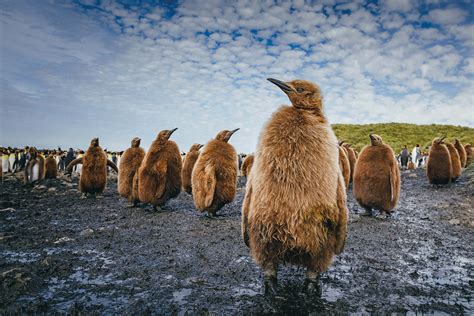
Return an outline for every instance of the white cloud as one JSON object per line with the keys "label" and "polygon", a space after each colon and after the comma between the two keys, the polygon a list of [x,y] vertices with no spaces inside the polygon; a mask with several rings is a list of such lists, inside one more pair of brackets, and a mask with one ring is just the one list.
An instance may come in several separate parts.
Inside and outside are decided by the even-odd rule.
{"label": "white cloud", "polygon": [[456,7],[441,9],[435,9],[429,12],[428,19],[434,23],[441,24],[460,24],[464,22],[468,16],[468,12]]}

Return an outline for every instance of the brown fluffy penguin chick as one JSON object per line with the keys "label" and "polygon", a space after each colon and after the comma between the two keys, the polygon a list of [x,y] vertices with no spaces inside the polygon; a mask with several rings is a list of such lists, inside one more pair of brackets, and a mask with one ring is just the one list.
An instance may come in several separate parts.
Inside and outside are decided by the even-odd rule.
{"label": "brown fluffy penguin chick", "polygon": [[347,156],[347,151],[342,146],[338,146],[339,154],[339,165],[343,176],[346,189],[349,187],[350,179],[350,164],[349,159]]}
{"label": "brown fluffy penguin chick", "polygon": [[181,178],[182,162],[180,151],[177,144],[169,139],[170,137],[177,128],[170,130],[165,130],[161,131],[151,145],[139,168],[138,189],[139,200],[144,203],[148,203],[152,204],[155,210],[161,209],[169,199],[176,197],[180,192],[182,184]]}
{"label": "brown fluffy penguin chick", "polygon": [[48,179],[57,178],[57,169],[58,169],[57,165],[56,160],[53,154],[51,154],[53,153],[49,154],[45,161],[45,178]]}
{"label": "brown fluffy penguin chick", "polygon": [[466,167],[467,157],[466,151],[464,147],[457,138],[455,141],[454,146],[458,152],[461,164],[461,167],[464,168]]}
{"label": "brown fluffy penguin chick", "polygon": [[377,209],[387,214],[390,214],[398,202],[400,191],[400,173],[395,155],[391,147],[383,142],[382,138],[375,134],[370,134],[370,138],[371,144],[363,148],[355,165],[353,185],[353,192],[354,196],[360,205],[367,211],[367,215],[372,215],[372,209]]}
{"label": "brown fluffy penguin chick", "polygon": [[185,155],[183,168],[181,173],[183,190],[189,194],[192,194],[192,183],[191,181],[193,168],[200,154],[200,149],[204,146],[200,144],[193,144],[190,148],[188,153]]}
{"label": "brown fluffy penguin chick", "polygon": [[473,158],[473,152],[472,145],[468,143],[464,147],[466,154],[466,168],[470,164]]}
{"label": "brown fluffy penguin chick", "polygon": [[71,174],[73,167],[77,164],[82,163],[82,168],[79,183],[79,190],[85,194],[93,194],[102,193],[106,187],[107,177],[107,167],[110,167],[118,172],[117,166],[112,161],[108,160],[105,152],[99,145],[99,139],[97,138],[92,139],[89,147],[84,156],[77,158],[71,162],[69,164],[66,168],[66,173]]}
{"label": "brown fluffy penguin chick", "polygon": [[227,204],[233,201],[236,193],[237,183],[238,163],[237,154],[233,146],[227,142],[230,138],[239,128],[230,131],[225,130],[218,133],[215,139],[210,140],[203,149],[196,163],[192,173],[192,183],[194,206],[201,212],[207,211],[211,216],[215,216],[217,211]]}
{"label": "brown fluffy penguin chick", "polygon": [[40,181],[40,180],[44,179],[45,173],[45,161],[42,155],[40,155],[35,147],[30,147],[29,149],[30,159],[25,167],[24,176],[24,184],[30,184],[36,181]]}
{"label": "brown fluffy penguin chick", "polygon": [[350,183],[354,182],[353,181],[353,177],[356,160],[357,160],[356,155],[354,150],[350,147],[351,145],[347,143],[344,143],[343,146],[345,147],[349,161],[350,165]]}
{"label": "brown fluffy penguin chick", "polygon": [[135,137],[131,142],[131,147],[126,150],[121,157],[119,166],[118,181],[118,191],[120,195],[128,199],[130,203],[135,207],[139,201],[138,192],[138,170],[145,155],[144,149],[140,147],[141,138]]}
{"label": "brown fluffy penguin chick", "polygon": [[337,140],[322,111],[322,99],[319,87],[308,81],[300,80],[285,82],[274,79],[267,79],[286,92],[293,106],[283,106],[273,113],[260,134],[253,167],[247,182],[246,193],[242,208],[242,232],[245,243],[249,246],[253,257],[257,264],[263,268],[265,292],[271,294],[276,293],[277,279],[277,268],[280,263],[289,263],[307,267],[305,290],[310,294],[320,294],[319,274],[327,270],[331,263],[334,255],[342,252],[344,247],[348,215],[345,185],[339,165]]}
{"label": "brown fluffy penguin chick", "polygon": [[241,169],[242,173],[243,176],[248,177],[250,173],[251,169],[253,165],[255,156],[252,153],[251,155],[247,155],[242,163]]}
{"label": "brown fluffy penguin chick", "polygon": [[454,145],[450,143],[446,143],[446,148],[447,146],[450,156],[452,170],[451,168],[451,182],[453,182],[457,180],[461,175],[462,169],[461,160],[459,154]]}
{"label": "brown fluffy penguin chick", "polygon": [[446,145],[443,143],[444,137],[442,138],[436,138],[433,140],[428,159],[427,168],[427,176],[430,184],[434,185],[438,185],[449,184],[451,180],[452,174],[452,167],[450,155],[449,151]]}

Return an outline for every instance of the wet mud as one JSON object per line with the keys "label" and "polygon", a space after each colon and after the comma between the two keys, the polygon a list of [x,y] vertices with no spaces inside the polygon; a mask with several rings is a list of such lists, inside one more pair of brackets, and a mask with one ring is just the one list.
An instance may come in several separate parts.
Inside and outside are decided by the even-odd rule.
{"label": "wet mud", "polygon": [[402,188],[400,202],[393,217],[386,219],[379,214],[372,218],[357,215],[364,210],[358,207],[349,189],[348,196],[350,219],[345,250],[321,278],[323,293],[321,297],[309,297],[301,293],[305,271],[291,266],[282,266],[279,271],[280,295],[271,299],[262,296],[262,274],[251,258],[240,236],[240,209],[245,191],[245,179],[240,178],[237,199],[225,207],[218,218],[210,218],[195,211],[191,197],[184,193],[168,203],[166,211],[154,212],[151,207],[128,208],[128,202],[117,195],[116,179],[111,176],[104,195],[93,198],[83,198],[77,187],[77,179],[62,178],[46,181],[35,187],[23,187],[18,176],[6,176],[0,186],[0,313],[67,313],[210,314],[315,313],[404,313],[409,312],[463,314],[473,314],[473,247],[474,243],[473,186],[467,175],[448,187],[436,188],[429,186],[423,170],[402,171]]}

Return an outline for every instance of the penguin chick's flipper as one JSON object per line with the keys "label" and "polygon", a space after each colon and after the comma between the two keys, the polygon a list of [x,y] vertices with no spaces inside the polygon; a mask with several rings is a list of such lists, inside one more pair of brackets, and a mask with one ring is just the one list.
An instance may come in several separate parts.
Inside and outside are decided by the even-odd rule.
{"label": "penguin chick's flipper", "polygon": [[246,194],[244,200],[242,210],[242,221],[241,225],[242,237],[247,247],[251,247],[249,245],[249,236],[247,228],[248,224],[248,216],[252,195],[252,188],[251,181],[247,181],[248,185]]}
{"label": "penguin chick's flipper", "polygon": [[66,168],[66,172],[64,173],[69,174],[73,173],[72,172],[72,169],[75,165],[80,163],[82,164],[83,157],[78,157],[80,158],[77,158],[70,162]]}
{"label": "penguin chick's flipper", "polygon": [[395,182],[395,178],[393,174],[391,169],[389,173],[390,187],[390,192],[391,202],[395,201],[394,200],[394,194],[396,186]]}
{"label": "penguin chick's flipper", "polygon": [[204,208],[208,208],[212,203],[214,198],[214,194],[217,181],[216,180],[215,171],[215,167],[212,165],[207,165],[205,168],[203,181],[205,189],[203,193],[206,195],[204,197],[203,195],[204,201]]}
{"label": "penguin chick's flipper", "polygon": [[346,201],[345,182],[341,173],[338,178],[337,197],[337,204],[339,211],[339,216],[335,234],[336,234],[335,254],[340,254],[343,250],[345,245],[347,224],[348,218],[348,211]]}
{"label": "penguin chick's flipper", "polygon": [[108,160],[107,161],[107,166],[111,168],[117,173],[118,173],[118,169],[116,165],[112,161]]}

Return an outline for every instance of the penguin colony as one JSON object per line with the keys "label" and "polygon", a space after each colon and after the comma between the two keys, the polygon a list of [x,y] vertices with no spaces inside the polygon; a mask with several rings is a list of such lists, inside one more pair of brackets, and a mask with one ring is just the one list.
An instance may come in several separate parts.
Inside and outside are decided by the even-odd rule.
{"label": "penguin colony", "polygon": [[[370,143],[359,153],[346,142],[338,142],[323,113],[321,90],[316,84],[302,80],[286,82],[268,78],[288,96],[292,106],[281,106],[271,117],[261,132],[255,154],[246,156],[243,161],[229,142],[230,138],[238,129],[221,131],[204,146],[199,144],[192,145],[187,154],[181,153],[176,143],[169,139],[177,129],[161,131],[146,153],[140,146],[140,137],[132,139],[130,148],[123,152],[111,152],[100,148],[98,138],[93,138],[87,151],[39,151],[34,147],[22,149],[1,148],[0,180],[6,172],[24,171],[24,184],[33,184],[44,179],[56,179],[59,169],[69,175],[74,171],[80,173],[79,190],[85,194],[101,194],[106,187],[108,168],[118,172],[118,193],[136,207],[139,203],[150,204],[156,210],[162,209],[169,200],[177,196],[182,190],[191,195],[197,210],[213,216],[225,205],[233,201],[236,194],[239,167],[248,182],[242,208],[242,237],[256,263],[263,269],[265,294],[277,294],[277,266],[288,263],[306,267],[305,292],[320,295],[319,277],[330,265],[334,255],[340,254],[344,248],[348,217],[346,190],[353,182],[353,195],[370,216],[374,208],[388,215],[395,209],[400,193],[400,172],[396,157],[391,147],[375,134],[369,135]],[[456,181],[473,156],[471,144],[462,145],[457,138],[453,144],[445,143],[444,138],[435,138],[432,142],[426,166],[426,174],[430,184],[441,185]],[[412,161],[409,170],[418,167]]]}

